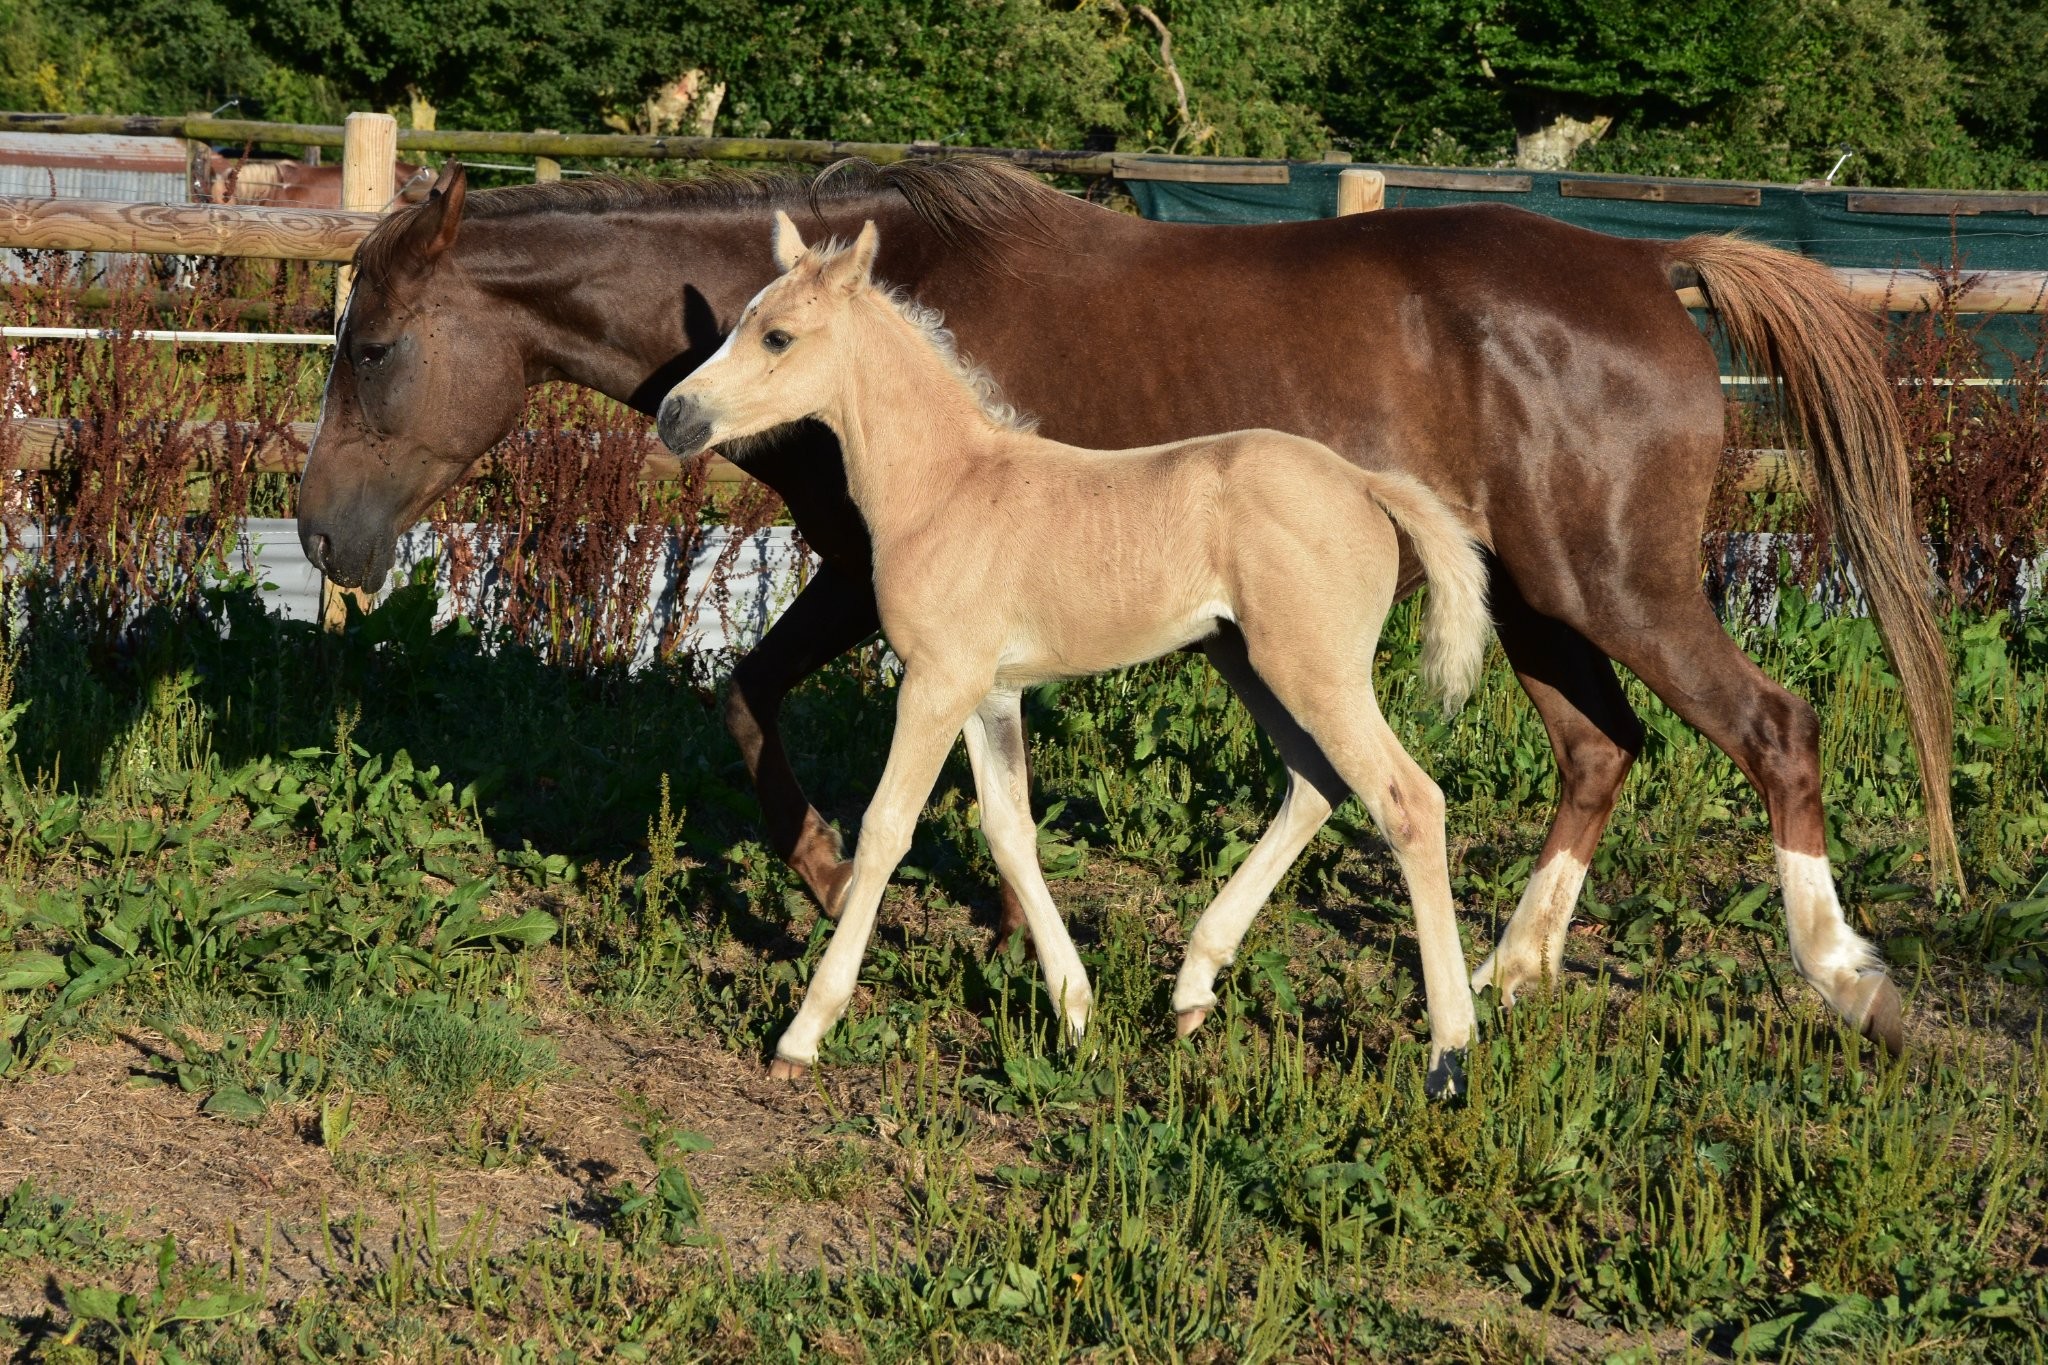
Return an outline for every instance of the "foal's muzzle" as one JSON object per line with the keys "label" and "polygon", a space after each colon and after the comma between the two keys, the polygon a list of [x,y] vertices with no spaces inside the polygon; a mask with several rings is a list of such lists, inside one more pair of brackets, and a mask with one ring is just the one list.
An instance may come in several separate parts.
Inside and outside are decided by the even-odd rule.
{"label": "foal's muzzle", "polygon": [[677,393],[671,393],[661,404],[657,417],[657,427],[664,444],[678,457],[688,458],[700,452],[708,443],[712,428],[710,419],[693,399]]}

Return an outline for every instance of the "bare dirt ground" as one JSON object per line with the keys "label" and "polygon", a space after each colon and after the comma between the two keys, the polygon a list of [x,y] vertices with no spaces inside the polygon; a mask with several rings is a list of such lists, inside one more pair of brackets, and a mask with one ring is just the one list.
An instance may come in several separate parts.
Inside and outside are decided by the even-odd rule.
{"label": "bare dirt ground", "polygon": [[[420,1129],[368,1100],[356,1100],[356,1128],[337,1154],[320,1145],[318,1106],[279,1106],[251,1125],[203,1115],[200,1096],[148,1081],[164,1042],[142,1030],[109,1044],[74,1046],[62,1074],[47,1071],[0,1087],[0,1191],[27,1177],[45,1194],[70,1197],[128,1237],[154,1239],[173,1232],[188,1259],[225,1261],[234,1243],[253,1262],[271,1238],[268,1295],[285,1301],[334,1276],[356,1274],[388,1257],[401,1222],[437,1213],[442,1239],[452,1241],[474,1218],[490,1218],[494,1244],[505,1249],[566,1223],[599,1228],[620,1182],[648,1183],[656,1172],[634,1125],[634,1099],[712,1143],[686,1163],[704,1205],[703,1227],[740,1274],[770,1265],[842,1267],[899,1242],[902,1181],[870,1178],[840,1203],[801,1203],[757,1188],[793,1163],[860,1143],[869,1169],[887,1173],[902,1153],[879,1138],[824,1133],[833,1120],[872,1112],[880,1095],[834,1077],[828,1091],[771,1082],[754,1060],[581,1018],[562,1018],[547,1029],[561,1050],[562,1070],[496,1119],[497,1152],[514,1158],[487,1170],[458,1135]],[[17,1262],[0,1274],[0,1315],[32,1313],[48,1303],[48,1268]],[[518,1140],[503,1140],[514,1121]]]}

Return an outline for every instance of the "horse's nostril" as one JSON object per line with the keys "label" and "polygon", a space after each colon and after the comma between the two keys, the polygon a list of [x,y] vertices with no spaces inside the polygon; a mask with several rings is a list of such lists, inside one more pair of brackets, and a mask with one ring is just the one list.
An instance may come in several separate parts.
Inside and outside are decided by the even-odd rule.
{"label": "horse's nostril", "polygon": [[331,548],[329,538],[325,533],[315,535],[312,539],[310,558],[314,566],[324,572],[326,559]]}

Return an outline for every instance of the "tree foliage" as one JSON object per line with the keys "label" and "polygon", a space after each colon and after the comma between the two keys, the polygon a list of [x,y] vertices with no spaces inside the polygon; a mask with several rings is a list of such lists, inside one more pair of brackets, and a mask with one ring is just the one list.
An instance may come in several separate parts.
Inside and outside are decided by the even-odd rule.
{"label": "tree foliage", "polygon": [[1089,143],[1234,155],[1311,155],[1332,144],[1375,159],[1497,164],[1513,159],[1517,136],[1567,117],[1585,122],[1573,164],[1587,168],[1791,180],[1824,173],[1844,146],[1857,152],[1842,173],[1850,181],[1962,186],[2048,184],[2048,8],[2030,0],[1159,0],[1148,8],[1121,0],[581,0],[157,0],[0,0],[0,101],[17,108],[183,113],[239,98],[243,115],[330,121],[351,107],[407,111],[415,97],[437,107],[442,127],[599,129],[691,69],[726,87],[716,130],[736,134],[1070,147]]}

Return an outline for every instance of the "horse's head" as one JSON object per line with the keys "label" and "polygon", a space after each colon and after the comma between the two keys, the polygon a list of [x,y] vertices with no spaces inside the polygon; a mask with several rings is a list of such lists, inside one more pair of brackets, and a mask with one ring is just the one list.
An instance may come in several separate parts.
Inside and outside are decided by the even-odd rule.
{"label": "horse's head", "polygon": [[822,412],[842,387],[850,303],[872,285],[871,274],[880,243],[874,221],[868,221],[851,248],[807,249],[788,214],[777,211],[773,241],[775,262],[783,273],[752,300],[720,348],[693,373],[672,388],[659,407],[658,426],[663,440],[678,456],[691,456],[713,444],[734,443]]}
{"label": "horse's head", "polygon": [[298,525],[307,559],[341,585],[377,587],[393,565],[396,538],[513,426],[522,410],[525,378],[523,354],[507,329],[478,322],[487,300],[476,279],[452,254],[462,220],[466,180],[460,167],[451,161],[424,202],[394,211],[356,251],[354,288],[337,327],[335,355],[300,490]]}

